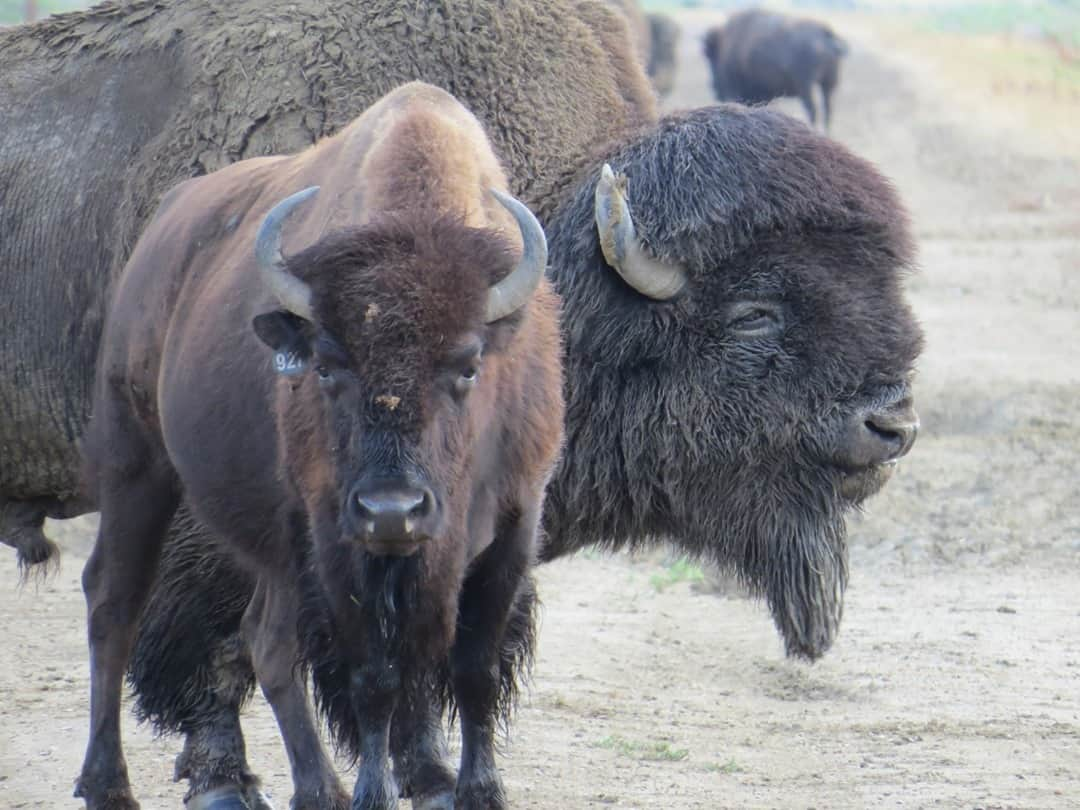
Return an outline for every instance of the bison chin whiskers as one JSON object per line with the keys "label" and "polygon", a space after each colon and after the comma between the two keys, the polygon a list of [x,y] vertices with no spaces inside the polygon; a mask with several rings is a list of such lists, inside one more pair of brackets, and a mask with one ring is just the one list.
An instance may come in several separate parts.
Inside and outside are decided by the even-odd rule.
{"label": "bison chin whiskers", "polygon": [[[759,469],[745,469],[734,475],[742,481],[729,481],[728,493],[736,503],[711,501],[714,520],[708,521],[709,536],[700,533],[696,545],[702,555],[724,570],[732,571],[755,596],[765,599],[774,623],[784,640],[786,655],[813,661],[829,650],[839,632],[848,573],[844,505],[838,498],[821,496],[813,501],[792,497],[792,493],[833,491],[824,482],[771,477]],[[757,482],[757,488],[747,485],[752,480]]]}
{"label": "bison chin whiskers", "polygon": [[822,656],[831,646],[838,632],[843,612],[843,598],[848,576],[846,555],[845,528],[842,523],[821,527],[796,527],[792,541],[774,549],[775,555],[765,589],[765,594],[774,622],[784,637],[786,655],[813,661]]}

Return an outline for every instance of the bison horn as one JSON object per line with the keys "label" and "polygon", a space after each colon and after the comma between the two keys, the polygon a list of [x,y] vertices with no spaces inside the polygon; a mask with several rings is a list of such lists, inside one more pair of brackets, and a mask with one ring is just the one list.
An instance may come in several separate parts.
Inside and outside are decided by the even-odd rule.
{"label": "bison horn", "polygon": [[542,227],[530,210],[517,199],[496,189],[491,189],[492,194],[513,216],[521,232],[523,243],[523,251],[521,259],[513,271],[500,281],[489,288],[484,321],[490,324],[509,315],[524,305],[535,290],[544,274],[547,262],[547,243]]}
{"label": "bison horn", "polygon": [[284,269],[284,260],[281,250],[281,233],[283,224],[297,206],[319,191],[319,186],[312,186],[287,197],[275,205],[265,217],[256,236],[255,251],[260,276],[285,309],[309,321],[313,319],[310,287]]}
{"label": "bison horn", "polygon": [[663,262],[645,253],[637,237],[627,200],[627,177],[623,174],[615,175],[609,165],[605,163],[595,193],[595,217],[602,251],[607,263],[617,271],[624,281],[646,297],[660,301],[670,300],[678,295],[687,283],[686,271],[681,267]]}

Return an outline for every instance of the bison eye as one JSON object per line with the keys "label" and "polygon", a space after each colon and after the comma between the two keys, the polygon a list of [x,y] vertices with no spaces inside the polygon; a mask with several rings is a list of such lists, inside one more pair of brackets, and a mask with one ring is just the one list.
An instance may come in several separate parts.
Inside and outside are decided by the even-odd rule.
{"label": "bison eye", "polygon": [[469,367],[461,371],[455,383],[455,391],[459,396],[463,396],[474,387],[478,379],[479,371],[477,367]]}
{"label": "bison eye", "polygon": [[315,369],[317,376],[318,374],[319,379],[325,381],[330,379],[331,375],[330,369],[324,365],[318,365]]}
{"label": "bison eye", "polygon": [[748,339],[768,336],[778,331],[782,326],[782,316],[779,308],[769,303],[747,302],[740,302],[732,307],[729,313],[728,328],[740,338]]}

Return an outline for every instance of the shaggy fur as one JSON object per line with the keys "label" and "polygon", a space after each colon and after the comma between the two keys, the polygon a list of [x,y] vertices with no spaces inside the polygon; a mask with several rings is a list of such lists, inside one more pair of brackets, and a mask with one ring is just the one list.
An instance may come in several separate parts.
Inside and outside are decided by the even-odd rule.
{"label": "shaggy fur", "polygon": [[830,125],[832,96],[838,82],[840,59],[847,53],[847,44],[826,25],[810,20],[791,18],[759,9],[735,13],[723,26],[710,29],[705,36],[704,50],[711,69],[714,92],[718,100],[748,103],[764,103],[776,98],[788,96],[800,98],[812,125],[817,121],[817,110],[813,95],[814,86],[820,86],[823,100],[823,121],[826,131]]}
{"label": "shaggy fur", "polygon": [[[646,302],[605,265],[593,220],[593,193],[599,166],[594,161],[580,172],[577,189],[548,226],[552,280],[564,299],[563,328],[567,377],[567,447],[548,491],[543,523],[548,537],[542,556],[549,560],[595,543],[611,549],[669,543],[688,555],[734,571],[766,600],[790,654],[814,660],[829,648],[839,630],[847,572],[844,514],[881,485],[871,469],[861,480],[858,496],[842,497],[841,439],[856,415],[903,400],[922,338],[903,295],[902,282],[912,263],[913,246],[906,216],[891,187],[872,167],[792,119],[774,112],[724,105],[668,117],[652,131],[606,146],[602,155],[629,175],[634,217],[652,253],[687,268],[691,288],[677,302]],[[740,340],[730,324],[732,303],[749,298],[775,301],[784,325],[779,335]],[[190,578],[186,597],[207,605],[240,588],[222,559],[212,577]],[[351,751],[351,716],[323,700],[338,736]],[[141,632],[138,646],[150,658],[169,638]],[[154,718],[164,718],[175,706],[150,707],[143,684],[134,683],[141,704]],[[216,643],[187,623],[173,627],[172,636],[194,633],[212,650]],[[164,579],[188,579],[182,570],[165,570]]]}
{"label": "shaggy fur", "polygon": [[[912,259],[912,244],[896,194],[867,164],[780,114],[728,106],[672,116],[652,133],[611,151],[610,162],[628,173],[636,220],[655,255],[689,270],[691,291],[671,305],[646,305],[604,266],[592,223],[592,188],[584,183],[550,227],[553,281],[564,298],[568,417],[566,454],[550,488],[544,522],[550,540],[543,557],[551,558],[594,543],[611,548],[646,545],[666,537],[693,556],[736,570],[757,592],[765,595],[790,653],[815,659],[829,647],[838,627],[846,578],[841,471],[831,462],[850,413],[870,402],[894,398],[904,389],[922,340],[901,292],[902,275]],[[778,301],[786,329],[775,338],[741,342],[732,336],[724,312],[737,299]]]}
{"label": "shaggy fur", "polygon": [[[492,285],[519,271],[519,243],[531,226],[533,245],[540,226],[520,223],[489,191],[507,182],[477,120],[448,94],[430,85],[412,82],[392,92],[337,135],[295,156],[240,162],[170,192],[121,275],[103,339],[94,406],[84,445],[88,478],[101,506],[101,529],[84,577],[91,653],[91,734],[78,789],[90,810],[129,810],[135,806],[127,784],[118,730],[120,684],[140,609],[149,592],[166,528],[182,498],[252,578],[255,590],[240,628],[245,643],[223,677],[187,693],[223,732],[198,736],[208,723],[185,716],[189,737],[179,774],[212,789],[206,771],[245,797],[257,783],[246,769],[236,720],[216,710],[247,699],[245,668],[253,664],[289,750],[297,807],[340,806],[346,799],[306,709],[304,663],[315,673],[317,697],[360,766],[352,807],[389,810],[398,803],[391,756],[413,791],[466,810],[496,810],[506,805],[494,757],[494,731],[531,656],[532,568],[544,491],[561,445],[563,417],[556,301],[537,261],[521,266],[531,285],[527,297],[496,319],[487,314]],[[299,186],[322,186],[290,231],[303,245],[277,271],[306,292],[291,309],[256,265],[255,234],[271,205]],[[427,745],[427,725],[390,724],[433,705],[432,695],[451,695],[461,714],[462,766],[456,779],[441,749]],[[267,346],[305,363],[294,377],[274,374]],[[416,497],[390,517],[375,506]],[[217,644],[213,662],[226,663]]]}
{"label": "shaggy fur", "polygon": [[0,234],[0,293],[11,315],[0,322],[0,429],[0,541],[17,548],[23,565],[40,564],[56,552],[41,530],[45,517],[67,517],[94,509],[79,497],[77,441],[89,417],[92,382],[108,289],[167,188],[245,158],[298,151],[341,128],[383,95],[406,81],[423,80],[446,89],[487,122],[495,152],[510,171],[511,191],[542,216],[549,215],[573,171],[596,140],[655,119],[655,100],[622,17],[596,0],[426,0],[422,3],[255,0],[122,0],[0,31]]}

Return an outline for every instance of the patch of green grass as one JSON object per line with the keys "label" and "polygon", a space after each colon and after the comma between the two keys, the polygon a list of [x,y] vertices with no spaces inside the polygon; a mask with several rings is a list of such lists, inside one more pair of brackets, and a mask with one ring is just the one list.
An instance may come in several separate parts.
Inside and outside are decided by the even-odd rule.
{"label": "patch of green grass", "polygon": [[654,574],[650,577],[650,583],[656,591],[661,592],[671,586],[682,582],[691,583],[702,582],[705,578],[702,568],[683,556],[665,563],[662,571]]}
{"label": "patch of green grass", "polygon": [[670,743],[662,741],[639,741],[629,740],[618,735],[610,735],[592,744],[592,747],[608,750],[612,750],[623,756],[641,761],[681,761],[687,758],[689,754],[688,749],[672,748]]}
{"label": "patch of green grass", "polygon": [[731,774],[741,773],[746,770],[732,758],[723,763],[709,763],[706,767],[707,771],[716,773]]}

